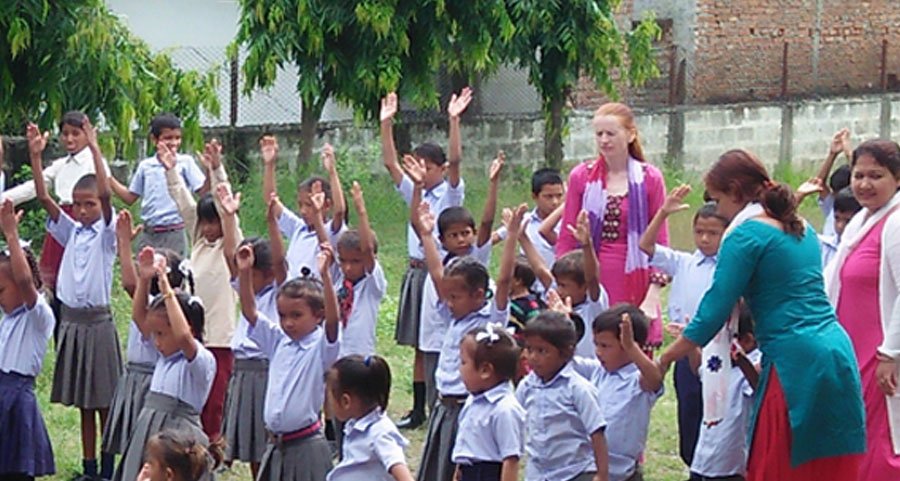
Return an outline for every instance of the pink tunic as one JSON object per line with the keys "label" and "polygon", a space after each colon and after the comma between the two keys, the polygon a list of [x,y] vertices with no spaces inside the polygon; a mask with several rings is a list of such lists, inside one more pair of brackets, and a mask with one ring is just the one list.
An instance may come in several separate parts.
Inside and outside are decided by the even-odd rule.
{"label": "pink tunic", "polygon": [[875,225],[855,249],[849,254],[840,271],[841,289],[837,307],[837,314],[840,322],[847,332],[853,344],[859,365],[866,413],[867,451],[862,461],[859,480],[871,481],[900,480],[900,456],[893,455],[885,397],[879,388],[875,374],[877,365],[876,350],[883,340],[883,330],[879,304],[879,273],[881,269],[881,240],[886,219]]}

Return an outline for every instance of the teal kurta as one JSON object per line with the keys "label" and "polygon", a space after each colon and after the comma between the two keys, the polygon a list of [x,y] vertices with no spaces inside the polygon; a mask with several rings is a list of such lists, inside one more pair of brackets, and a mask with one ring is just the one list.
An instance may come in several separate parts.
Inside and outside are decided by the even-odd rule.
{"label": "teal kurta", "polygon": [[819,458],[865,452],[865,421],[857,363],[849,338],[839,323],[824,291],[819,247],[815,231],[809,226],[802,240],[775,227],[756,220],[748,220],[735,228],[722,242],[712,285],[703,298],[696,314],[682,335],[700,346],[708,343],[723,326],[739,298],[743,296],[755,318],[755,334],[763,355],[762,376],[755,398],[751,427],[751,436],[771,368],[777,372],[785,394],[792,432],[791,459],[794,466]]}

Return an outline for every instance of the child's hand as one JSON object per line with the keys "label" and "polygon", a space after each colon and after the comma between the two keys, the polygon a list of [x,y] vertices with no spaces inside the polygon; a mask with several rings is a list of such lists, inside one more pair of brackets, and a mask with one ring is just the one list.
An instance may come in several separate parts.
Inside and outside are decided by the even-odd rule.
{"label": "child's hand", "polygon": [[316,214],[320,215],[323,213],[325,206],[325,194],[322,188],[322,184],[319,182],[314,182],[310,190],[311,191],[310,196],[311,203]]}
{"label": "child's hand", "polygon": [[138,263],[138,274],[140,279],[149,281],[155,277],[157,272],[155,266],[155,250],[151,247],[145,247],[139,252],[137,257]]}
{"label": "child's hand", "polygon": [[421,202],[417,208],[418,218],[418,227],[420,236],[422,237],[424,242],[426,237],[432,235],[435,224],[435,215],[431,212],[429,204],[426,202]]}
{"label": "child's hand", "polygon": [[319,245],[319,252],[317,255],[317,263],[320,274],[323,278],[330,274],[329,270],[334,262],[335,257],[333,249],[330,243],[323,243]]}
{"label": "child's hand", "polygon": [[666,215],[671,215],[678,212],[689,209],[691,207],[684,200],[691,191],[691,185],[683,184],[671,190],[668,196],[667,196],[661,209]]}
{"label": "child's hand", "polygon": [[167,263],[167,258],[162,255],[156,255],[154,258],[154,267],[160,291],[160,292],[164,294],[172,290],[168,277],[169,269],[170,269]]}
{"label": "child's hand", "polygon": [[547,304],[549,310],[567,315],[573,313],[571,296],[563,300],[555,289],[550,288],[547,292]]}
{"label": "child's hand", "polygon": [[801,184],[797,189],[797,194],[802,197],[805,197],[811,194],[821,192],[825,189],[821,179],[814,177]]}
{"label": "child's hand", "polygon": [[676,338],[680,336],[685,329],[685,325],[677,323],[669,322],[665,327],[666,332],[670,334],[672,337]]}
{"label": "child's hand", "polygon": [[88,117],[85,114],[82,124],[82,129],[85,135],[88,146],[99,150],[98,135],[97,128],[93,126]]}
{"label": "child's hand", "polygon": [[523,203],[518,206],[511,213],[508,223],[508,232],[515,233],[519,233],[522,229],[522,223],[524,216],[528,209],[528,204]]}
{"label": "child's hand", "polygon": [[255,257],[253,249],[250,245],[242,245],[237,251],[235,255],[237,268],[241,271],[246,271],[252,269],[255,261]]}
{"label": "child's hand", "polygon": [[213,140],[205,144],[203,153],[199,156],[207,170],[211,172],[221,166],[221,159],[222,147],[217,139],[213,139]]}
{"label": "child's hand", "polygon": [[590,227],[587,212],[583,210],[577,215],[575,226],[569,225],[566,226],[569,231],[581,246],[586,246],[591,245],[592,241]]}
{"label": "child's hand", "polygon": [[272,192],[267,203],[267,220],[271,222],[277,222],[276,212],[280,212],[283,206],[276,192]]}
{"label": "child's hand", "polygon": [[404,155],[402,160],[403,168],[414,184],[420,185],[423,184],[426,171],[424,160],[420,160],[413,156],[408,154]]}
{"label": "child's hand", "polygon": [[117,241],[120,243],[129,244],[143,231],[143,225],[139,225],[135,228],[133,225],[133,220],[129,210],[123,210],[118,213],[116,224]]}
{"label": "child's hand", "polygon": [[850,151],[850,144],[849,140],[850,136],[850,132],[848,128],[843,128],[835,133],[831,141],[829,148],[830,154],[835,155],[845,151]]}
{"label": "child's hand", "polygon": [[620,342],[623,348],[627,352],[636,352],[635,350],[640,351],[640,346],[635,342],[632,321],[629,313],[623,313],[620,324]]}
{"label": "child's hand", "polygon": [[392,120],[398,111],[398,98],[396,92],[391,92],[381,100],[380,121],[384,122],[388,120]]}
{"label": "child's hand", "polygon": [[13,203],[11,199],[7,198],[2,203],[0,206],[0,228],[6,237],[17,235],[18,230],[19,216],[15,211]]}
{"label": "child's hand", "polygon": [[473,90],[469,87],[464,87],[458,96],[454,92],[452,95],[448,107],[448,114],[451,119],[457,119],[466,110],[472,99]]}
{"label": "child's hand", "polygon": [[230,185],[227,183],[221,183],[216,188],[216,194],[220,202],[220,204],[225,214],[230,216],[234,215],[238,212],[240,207],[241,193],[236,193],[232,194]]}
{"label": "child's hand", "polygon": [[152,481],[151,472],[151,467],[149,462],[145,462],[142,467],[141,471],[138,474],[136,481]]}
{"label": "child's hand", "polygon": [[334,171],[336,163],[334,148],[330,143],[326,143],[323,148],[321,153],[322,165],[325,171],[331,173]]}
{"label": "child's hand", "polygon": [[508,208],[503,208],[501,212],[501,225],[506,228],[509,233],[510,221],[512,217],[512,209]]}
{"label": "child's hand", "polygon": [[157,157],[166,170],[169,170],[175,167],[176,159],[175,152],[170,149],[166,143],[162,142],[157,142]]}
{"label": "child's hand", "polygon": [[365,203],[362,190],[358,182],[354,181],[351,188],[351,195],[357,212],[362,212],[365,208]]}
{"label": "child's hand", "polygon": [[49,132],[41,132],[37,125],[33,123],[29,123],[26,130],[26,137],[28,141],[29,153],[33,156],[40,156],[46,147],[49,137]]}
{"label": "child's hand", "polygon": [[265,135],[259,140],[260,150],[263,159],[264,165],[274,165],[278,155],[279,149],[276,137],[269,135]]}
{"label": "child's hand", "polygon": [[499,150],[497,156],[492,162],[490,166],[489,175],[489,182],[495,182],[497,181],[505,163],[505,151]]}

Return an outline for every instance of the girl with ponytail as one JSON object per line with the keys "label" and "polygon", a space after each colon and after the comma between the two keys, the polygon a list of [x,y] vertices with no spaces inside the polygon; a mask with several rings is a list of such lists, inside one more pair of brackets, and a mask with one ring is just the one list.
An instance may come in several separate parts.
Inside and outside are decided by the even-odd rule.
{"label": "girl with ponytail", "polygon": [[206,447],[185,433],[177,430],[166,430],[152,436],[147,443],[145,451],[145,461],[142,469],[138,476],[137,481],[198,481],[216,469],[222,462],[223,456],[222,439]]}

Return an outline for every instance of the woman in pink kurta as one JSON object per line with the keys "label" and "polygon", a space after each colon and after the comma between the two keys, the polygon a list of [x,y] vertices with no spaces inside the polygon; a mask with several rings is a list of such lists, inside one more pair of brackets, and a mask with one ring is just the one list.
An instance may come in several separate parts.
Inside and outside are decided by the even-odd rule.
{"label": "woman in pink kurta", "polygon": [[[645,162],[631,110],[623,104],[609,103],[600,107],[595,114],[593,124],[597,137],[599,155],[598,159],[577,165],[570,173],[562,226],[556,246],[557,257],[580,247],[566,226],[573,225],[580,211],[586,210],[590,219],[593,241],[600,263],[600,281],[608,294],[610,305],[625,301],[639,307],[643,303],[651,282],[651,271],[647,257],[639,250],[638,243],[649,222],[662,205],[666,194],[664,177],[659,169]],[[660,311],[656,305],[656,314],[650,329],[648,345],[660,345],[662,340]],[[668,232],[665,224],[659,235],[661,244],[668,245]]]}

